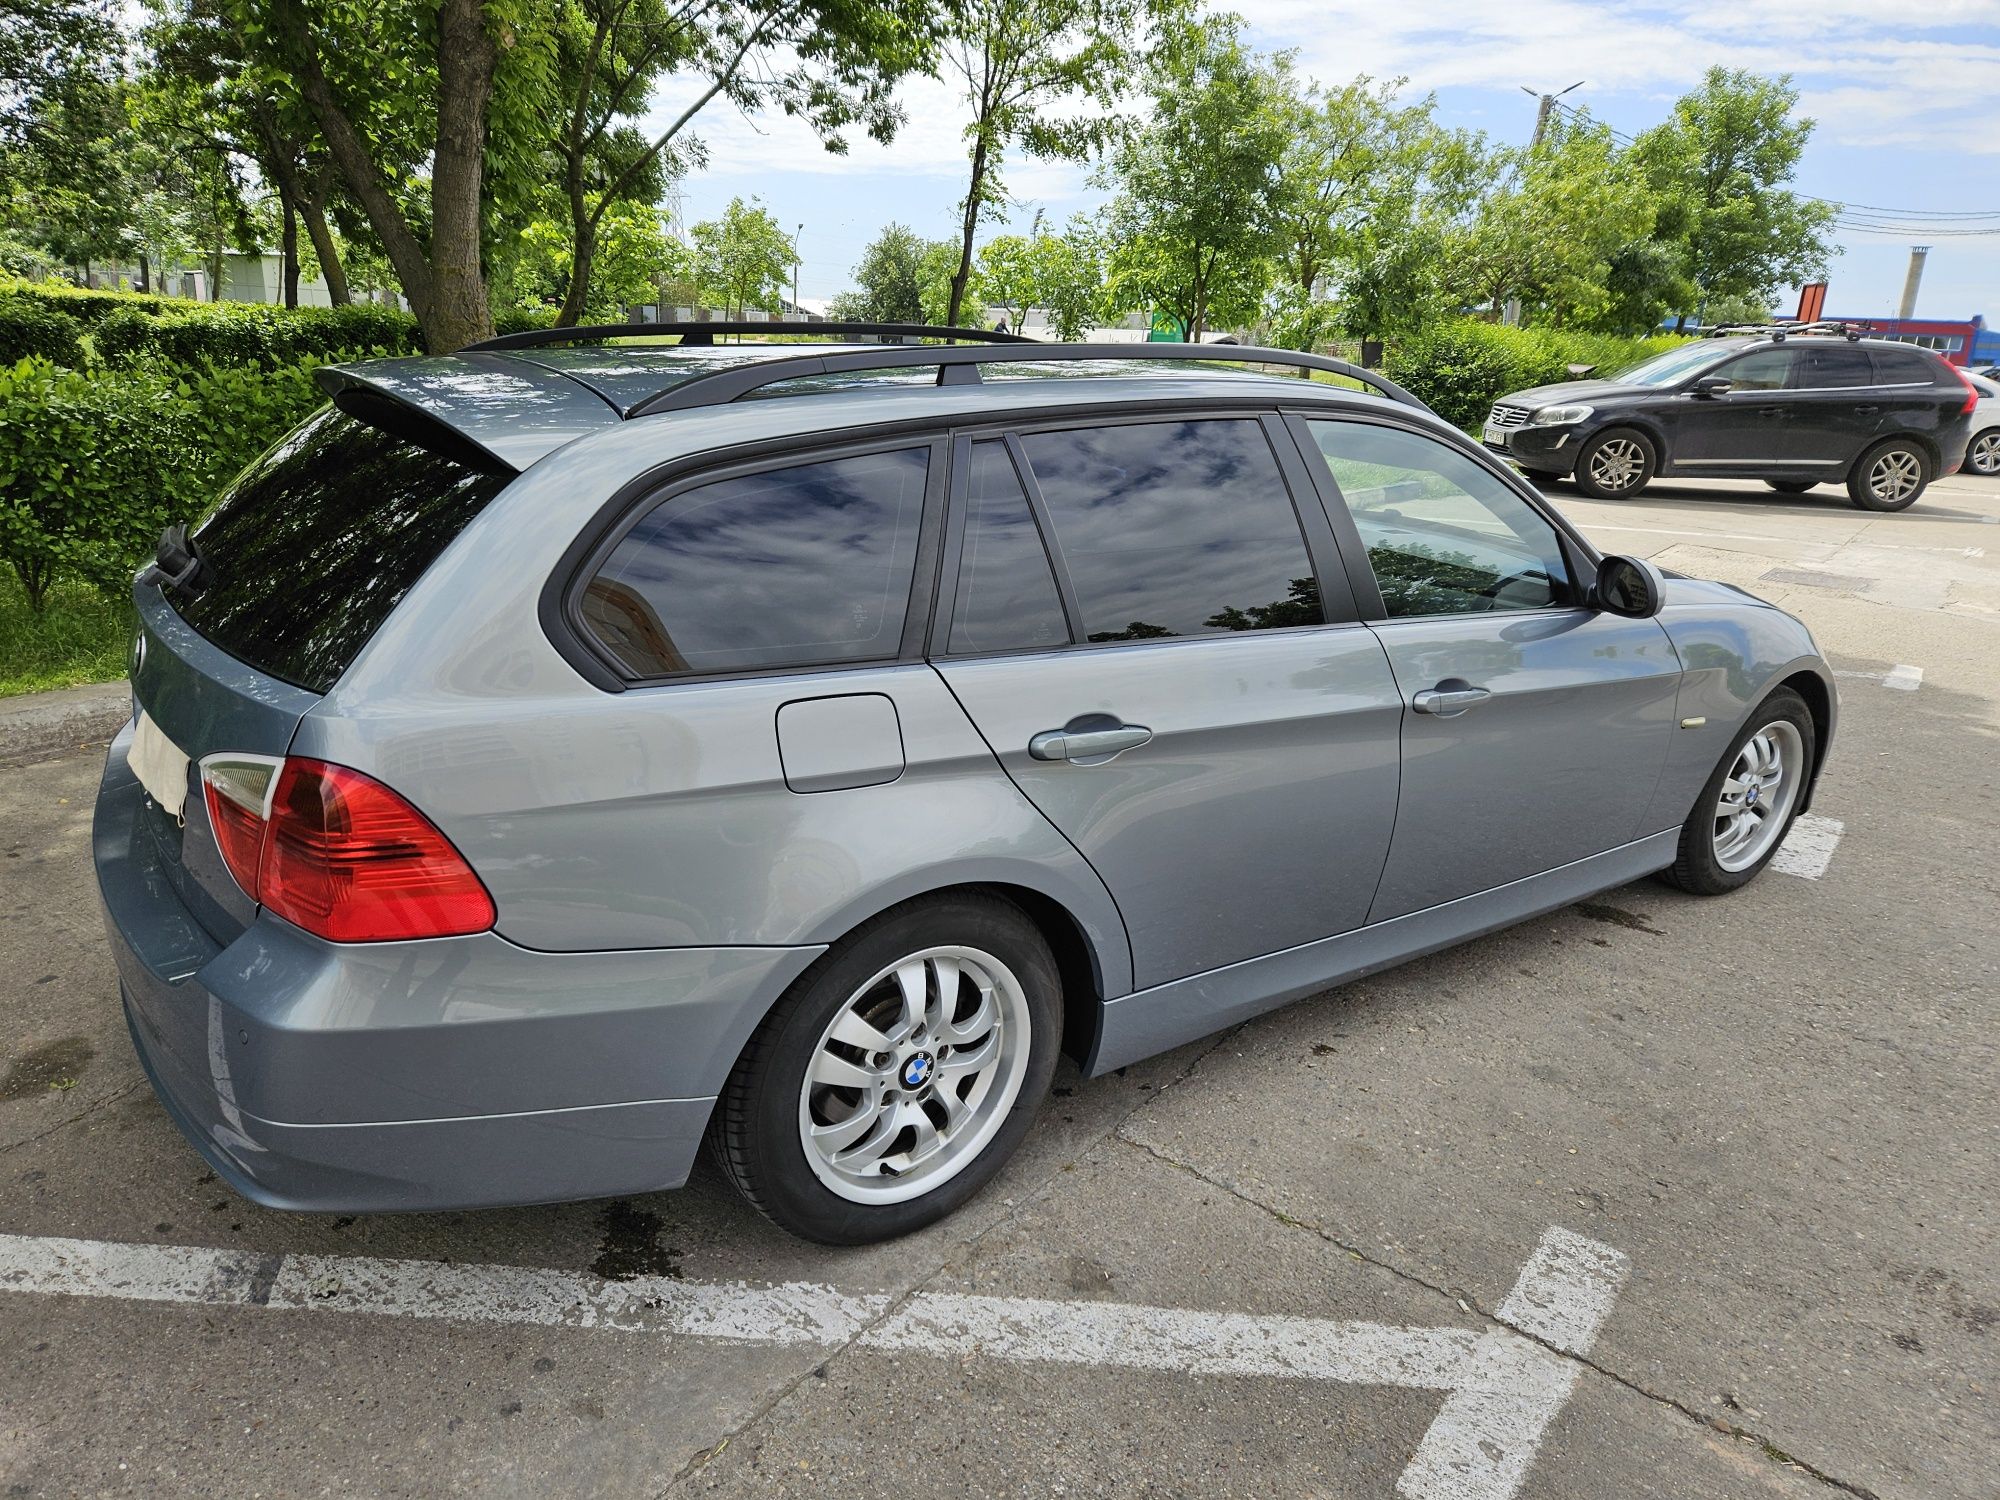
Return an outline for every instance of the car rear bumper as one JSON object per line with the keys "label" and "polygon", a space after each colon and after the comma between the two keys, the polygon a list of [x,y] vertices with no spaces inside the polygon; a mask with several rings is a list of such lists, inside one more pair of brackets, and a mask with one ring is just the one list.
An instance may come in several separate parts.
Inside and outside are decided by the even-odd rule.
{"label": "car rear bumper", "polygon": [[127,1021],[146,1072],[175,1123],[222,1177],[252,1201],[285,1209],[347,1212],[458,1209],[617,1195],[676,1187],[686,1179],[720,1086],[756,1022],[821,948],[712,948],[552,954],[523,949],[493,934],[410,943],[330,945],[266,914],[226,941],[203,929],[167,880],[155,844],[137,830],[144,794],[124,763],[129,731],[112,745],[96,810],[93,852]]}

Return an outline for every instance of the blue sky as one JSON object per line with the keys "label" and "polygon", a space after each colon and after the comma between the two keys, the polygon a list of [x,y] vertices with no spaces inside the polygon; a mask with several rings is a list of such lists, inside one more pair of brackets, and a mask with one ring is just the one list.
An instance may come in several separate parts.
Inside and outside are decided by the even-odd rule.
{"label": "blue sky", "polygon": [[[1520,89],[1553,90],[1584,80],[1567,98],[1628,135],[1659,121],[1673,100],[1715,63],[1795,76],[1804,112],[1819,121],[1796,186],[1809,194],[1880,209],[2000,213],[2000,0],[1507,0],[1240,0],[1254,45],[1298,50],[1301,70],[1328,83],[1356,76],[1407,77],[1411,96],[1434,92],[1443,122],[1522,142],[1531,132],[1536,103]],[[690,223],[715,215],[733,195],[757,195],[789,230],[803,222],[801,295],[825,297],[844,288],[865,244],[891,219],[938,238],[953,234],[963,186],[963,106],[941,84],[921,83],[904,89],[907,123],[890,147],[858,139],[845,156],[830,155],[795,122],[716,110],[701,120],[711,166],[683,184],[684,209]],[[1894,313],[1912,242],[1932,244],[1917,311],[1923,316],[2000,318],[2000,236],[1844,234],[1826,309],[1842,316]],[[1038,206],[1056,223],[1103,200],[1084,168],[1017,160],[1006,173],[1016,221],[1024,225]]]}

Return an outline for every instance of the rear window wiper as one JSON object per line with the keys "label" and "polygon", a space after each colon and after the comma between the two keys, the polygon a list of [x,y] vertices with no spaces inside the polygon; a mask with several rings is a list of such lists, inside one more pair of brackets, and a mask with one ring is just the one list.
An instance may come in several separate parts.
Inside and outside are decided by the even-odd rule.
{"label": "rear window wiper", "polygon": [[148,580],[158,583],[162,588],[175,590],[193,596],[212,579],[206,565],[195,544],[188,536],[185,524],[175,523],[164,529],[156,546],[154,563],[148,571]]}

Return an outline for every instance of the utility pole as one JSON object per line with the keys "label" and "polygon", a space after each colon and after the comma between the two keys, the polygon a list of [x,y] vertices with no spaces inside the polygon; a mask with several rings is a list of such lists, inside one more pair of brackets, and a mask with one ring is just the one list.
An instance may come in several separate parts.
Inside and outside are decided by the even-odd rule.
{"label": "utility pole", "polygon": [[[1556,93],[1541,92],[1522,85],[1522,91],[1538,99],[1538,109],[1530,146],[1531,152],[1539,149],[1545,138],[1559,98],[1583,86],[1584,80],[1579,81]],[[1502,322],[1508,326],[1519,326],[1521,319],[1521,305],[1518,298],[1508,298],[1502,307]]]}
{"label": "utility pole", "polygon": [[1913,246],[1898,315],[1901,320],[1913,319],[1919,287],[1930,246]]}

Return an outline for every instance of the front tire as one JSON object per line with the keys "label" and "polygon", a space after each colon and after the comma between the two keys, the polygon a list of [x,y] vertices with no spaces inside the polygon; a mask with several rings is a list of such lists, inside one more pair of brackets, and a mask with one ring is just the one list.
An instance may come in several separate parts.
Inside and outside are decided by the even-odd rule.
{"label": "front tire", "polygon": [[1782,687],[1771,694],[1752,715],[1710,777],[1682,829],[1675,863],[1660,874],[1664,880],[1696,895],[1720,895],[1743,887],[1765,868],[1783,842],[1803,802],[1816,754],[1816,729],[1806,702],[1793,690]]}
{"label": "front tire", "polygon": [[718,1103],[710,1134],[724,1170],[745,1198],[775,1223],[802,1237],[832,1244],[863,1244],[908,1234],[943,1217],[980,1191],[1017,1148],[1049,1088],[1059,1047],[1062,1011],[1058,968],[1042,935],[1017,907],[993,896],[957,895],[910,902],[868,923],[831,948],[782,998],[744,1051]]}
{"label": "front tire", "polygon": [[1644,489],[1657,470],[1657,457],[1650,441],[1638,430],[1614,427],[1598,434],[1585,443],[1578,456],[1574,472],[1575,483],[1584,494],[1600,500],[1630,499]]}
{"label": "front tire", "polygon": [[1975,434],[1968,446],[1966,465],[1971,471],[1985,477],[2000,476],[2000,427],[1994,427]]}
{"label": "front tire", "polygon": [[1908,439],[1891,439],[1866,452],[1850,473],[1847,485],[1852,503],[1859,508],[1881,512],[1893,512],[1907,509],[1921,496],[1930,479],[1929,458],[1922,448]]}

